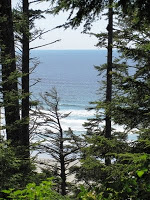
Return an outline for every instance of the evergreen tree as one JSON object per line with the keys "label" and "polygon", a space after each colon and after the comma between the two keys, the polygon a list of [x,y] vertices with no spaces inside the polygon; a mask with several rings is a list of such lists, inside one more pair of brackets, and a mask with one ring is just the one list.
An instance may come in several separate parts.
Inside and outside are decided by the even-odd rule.
{"label": "evergreen tree", "polygon": [[92,22],[93,22],[100,19],[101,12],[109,5],[109,2],[104,0],[91,0],[87,1],[85,0],[79,1],[81,0],[74,1],[68,0],[53,0],[52,3],[52,13],[57,14],[61,11],[69,11],[70,13],[67,22],[64,24],[66,28],[69,26],[73,27],[71,28],[76,28],[80,26],[83,21],[84,23],[84,30],[85,32],[91,28]]}
{"label": "evergreen tree", "polygon": [[42,107],[38,110],[34,111],[34,115],[38,116],[37,126],[41,127],[42,125],[43,129],[44,130],[39,129],[39,132],[37,128],[35,135],[37,137],[38,141],[41,141],[38,151],[43,152],[44,152],[50,156],[50,159],[52,159],[52,163],[47,163],[47,164],[51,169],[53,172],[55,176],[59,176],[61,180],[61,187],[60,187],[62,195],[66,195],[68,186],[66,178],[70,175],[69,170],[71,167],[71,165],[74,165],[78,163],[79,152],[82,144],[82,139],[78,136],[74,134],[70,128],[69,129],[68,131],[64,131],[61,124],[63,119],[69,116],[70,113],[66,114],[64,114],[60,111],[59,110],[60,99],[57,92],[55,88],[53,88],[49,93],[47,92],[43,95],[41,96],[44,102],[47,111],[44,111],[44,108]]}
{"label": "evergreen tree", "polygon": [[22,28],[23,32],[22,41],[22,118],[23,122],[22,127],[22,132],[20,140],[21,140],[21,144],[22,148],[25,147],[23,154],[24,154],[25,158],[29,158],[30,157],[29,146],[29,63],[30,59],[29,54],[29,39],[30,35],[29,30],[29,4],[28,0],[23,0],[23,15],[24,23],[23,21],[24,26]]}
{"label": "evergreen tree", "polygon": [[18,145],[20,142],[20,123],[19,104],[18,83],[18,79],[19,75],[16,69],[15,51],[14,42],[14,35],[13,24],[11,6],[11,2],[10,0],[6,0],[6,1],[2,0],[0,4],[0,41],[1,55],[2,77],[2,81],[1,86],[2,84],[3,101],[2,106],[4,106],[5,112],[6,129],[7,139],[11,140],[11,144],[14,146]]}
{"label": "evergreen tree", "polygon": [[[148,181],[150,176],[149,171],[149,139],[149,90],[150,92],[149,83],[149,27],[146,21],[139,27],[134,25],[136,22],[134,12],[125,18],[118,17],[118,22],[114,34],[114,39],[116,47],[120,50],[121,58],[125,60],[120,64],[120,58],[118,63],[113,64],[113,89],[114,93],[112,103],[110,104],[111,108],[111,116],[114,122],[124,126],[129,130],[133,130],[133,133],[139,133],[138,141],[126,144],[122,139],[122,143],[118,137],[116,141],[113,139],[109,142],[96,135],[101,132],[99,125],[100,120],[97,118],[88,124],[88,133],[95,133],[93,137],[87,137],[88,147],[83,150],[83,163],[80,176],[82,177],[83,172],[91,175],[90,177],[86,175],[88,181],[94,180],[96,185],[101,184],[97,189],[93,190],[99,192],[97,198],[116,199],[149,199],[149,185]],[[114,161],[110,166],[104,167],[102,160],[104,153],[102,152],[107,152]],[[97,106],[97,113],[102,106],[102,102],[96,102]],[[105,34],[100,35],[100,41],[106,41],[101,37]],[[125,61],[130,59],[130,63]],[[94,173],[94,171],[100,172],[102,173]],[[114,138],[116,134],[111,136]],[[120,145],[117,143],[120,141]],[[121,12],[120,16],[122,16]]]}
{"label": "evergreen tree", "polygon": [[[119,41],[122,37],[122,42],[117,42],[116,44],[121,54],[120,60],[124,59],[125,60],[130,59],[130,64],[128,69],[130,75],[122,77],[122,76],[117,79],[117,72],[116,75],[116,80],[119,80],[115,83],[122,94],[121,96],[118,95],[114,101],[114,111],[113,116],[116,121],[121,124],[126,124],[127,127],[131,129],[134,128],[149,128],[149,116],[148,118],[149,112],[149,79],[150,75],[149,70],[149,24],[143,22],[139,28],[135,26],[134,11],[133,14],[123,19],[123,23],[118,22],[118,29],[116,33]],[[117,112],[120,115],[116,115]]]}
{"label": "evergreen tree", "polygon": [[[107,80],[106,97],[106,104],[107,104],[111,103],[112,99],[112,73],[113,65],[112,56],[113,40],[113,10],[112,6],[113,0],[109,0],[109,4],[108,19],[108,24],[107,28],[108,32],[108,45],[107,52],[108,50],[107,57]],[[111,123],[111,113],[109,112],[107,113],[106,111],[106,126],[105,137],[107,138],[111,138],[111,128],[112,130]],[[108,164],[111,162],[108,160],[106,160],[106,164]]]}
{"label": "evergreen tree", "polygon": [[125,0],[118,0],[118,6],[121,6],[123,11],[124,15],[125,16],[129,14],[131,14],[131,16],[136,9],[135,17],[136,21],[136,26],[140,27],[141,23],[141,21],[146,20],[149,24],[150,20],[149,12],[150,6],[150,2],[146,0],[131,0],[133,1],[128,0],[124,1]]}
{"label": "evergreen tree", "polygon": [[[43,14],[46,11],[29,9],[29,1],[27,0],[26,1],[22,1],[22,4],[17,7],[17,8],[13,10],[13,15],[15,31],[15,37],[16,47],[19,51],[17,55],[18,61],[17,59],[18,69],[22,75],[21,82],[21,88],[20,88],[22,92],[21,99],[21,124],[20,145],[22,146],[20,150],[20,154],[22,154],[23,158],[29,158],[30,156],[29,141],[30,135],[30,131],[29,126],[30,118],[29,114],[30,108],[33,102],[28,99],[31,99],[30,86],[31,86],[30,81],[30,75],[32,72],[36,67],[38,63],[39,62],[35,63],[33,60],[35,59],[30,57],[30,52],[31,48],[29,48],[29,44],[33,41],[40,37],[44,34],[48,32],[48,31],[39,30],[36,28],[34,23],[36,18],[37,19],[44,18]],[[31,65],[31,61],[32,59],[34,65],[32,68]],[[37,46],[32,48],[32,49],[37,48]],[[50,44],[48,43],[49,44],[44,44],[43,46]],[[22,58],[19,57],[21,56]]]}

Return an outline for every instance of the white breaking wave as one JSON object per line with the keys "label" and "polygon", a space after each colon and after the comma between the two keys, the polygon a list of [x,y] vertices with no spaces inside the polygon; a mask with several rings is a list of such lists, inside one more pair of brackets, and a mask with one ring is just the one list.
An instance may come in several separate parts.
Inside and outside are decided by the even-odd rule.
{"label": "white breaking wave", "polygon": [[63,130],[67,130],[69,126],[73,131],[77,131],[81,132],[86,131],[84,127],[83,126],[84,123],[88,121],[87,120],[88,118],[92,118],[94,115],[94,111],[80,110],[65,110],[67,111],[62,111],[62,113],[70,113],[70,115],[68,117],[61,120]]}
{"label": "white breaking wave", "polygon": [[94,110],[89,111],[84,109],[80,110],[76,110],[68,109],[66,110],[62,110],[61,113],[68,114],[66,113],[70,113],[69,117],[75,117],[79,119],[82,117],[86,118],[85,119],[93,117],[95,112]]}
{"label": "white breaking wave", "polygon": [[70,128],[74,131],[81,131],[79,132],[84,131],[85,131],[84,127],[82,126],[85,122],[87,120],[83,120],[69,119],[62,119],[61,122],[63,130],[68,130],[68,128]]}
{"label": "white breaking wave", "polygon": [[[71,114],[67,117],[60,120],[61,124],[62,127],[64,131],[67,131],[69,127],[70,128],[75,132],[79,132],[86,133],[86,130],[83,125],[88,120],[86,119],[91,118],[93,117],[95,113],[94,111],[80,110],[74,110],[68,109],[70,110],[64,110],[60,111],[61,114],[65,114],[69,113]],[[128,133],[128,140],[131,141],[135,141],[137,138],[138,134],[136,134],[136,131],[138,130],[131,131],[133,132]],[[2,108],[1,109],[0,124],[1,128],[3,126],[5,126],[4,109]],[[125,127],[120,125],[114,124],[112,124],[112,126],[115,130],[120,132],[124,132],[125,128]],[[45,129],[49,129],[49,125],[48,124],[45,126],[38,126],[36,130],[37,132],[41,132],[45,130]],[[36,116],[32,116],[31,125],[31,127],[34,120],[35,118],[39,123],[42,119],[43,122],[42,116],[36,119]],[[4,129],[2,130],[1,131],[1,135],[5,135],[5,129]],[[50,112],[46,110],[40,110],[43,112],[47,114]],[[103,121],[100,125],[101,127],[104,126],[105,123]],[[31,115],[31,112],[30,113]]]}

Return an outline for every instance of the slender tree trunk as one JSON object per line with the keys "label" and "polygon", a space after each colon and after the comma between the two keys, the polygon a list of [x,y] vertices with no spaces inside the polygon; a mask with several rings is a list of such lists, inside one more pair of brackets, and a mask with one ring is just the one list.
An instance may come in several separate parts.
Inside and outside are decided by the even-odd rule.
{"label": "slender tree trunk", "polygon": [[[113,66],[112,59],[112,50],[113,38],[112,40],[113,36],[113,8],[111,7],[110,6],[108,16],[109,20],[108,18],[109,21],[107,29],[108,31],[108,47],[107,64],[107,81],[106,98],[106,103],[111,103],[112,97],[112,64]],[[105,136],[106,138],[110,138],[111,136],[111,114],[109,111],[106,116],[106,131]],[[109,0],[109,5],[112,5],[113,0]]]}
{"label": "slender tree trunk", "polygon": [[23,123],[22,128],[22,133],[21,137],[22,145],[25,148],[24,155],[27,158],[29,158],[30,153],[29,152],[29,4],[28,0],[23,0],[23,15],[24,19],[23,36],[22,45],[23,49],[22,56],[22,75],[23,73],[22,80],[22,119]]}
{"label": "slender tree trunk", "polygon": [[[107,80],[106,97],[106,103],[109,105],[111,103],[112,97],[112,64],[113,66],[112,59],[112,53],[113,37],[113,10],[112,6],[113,0],[109,0],[109,4],[108,19],[108,28],[107,26],[108,34],[108,45],[107,66]],[[106,128],[105,137],[107,138],[111,138],[111,111],[109,110],[106,115]],[[105,162],[107,165],[111,162],[109,158],[106,158]]]}
{"label": "slender tree trunk", "polygon": [[61,176],[60,174],[61,178],[62,181],[61,182],[61,193],[63,196],[66,195],[66,179],[65,168],[65,164],[63,152],[63,141],[61,141],[60,144],[60,155],[61,169]]}
{"label": "slender tree trunk", "polygon": [[3,100],[5,112],[6,129],[7,139],[11,140],[11,144],[14,146],[18,145],[20,143],[19,139],[20,131],[20,127],[19,123],[18,123],[20,119],[19,110],[18,87],[17,73],[16,69],[15,52],[14,43],[13,24],[11,6],[11,0],[1,0],[0,3],[0,42],[1,54],[2,76],[2,86]]}
{"label": "slender tree trunk", "polygon": [[[67,186],[66,181],[66,172],[65,174],[66,170],[65,167],[64,152],[64,148],[63,141],[64,143],[63,138],[63,132],[60,122],[59,117],[57,113],[58,112],[56,112],[57,120],[59,126],[60,136],[60,160],[61,174],[60,173],[61,181],[61,193],[63,196],[66,195],[66,184]],[[55,109],[57,110],[59,108]]]}

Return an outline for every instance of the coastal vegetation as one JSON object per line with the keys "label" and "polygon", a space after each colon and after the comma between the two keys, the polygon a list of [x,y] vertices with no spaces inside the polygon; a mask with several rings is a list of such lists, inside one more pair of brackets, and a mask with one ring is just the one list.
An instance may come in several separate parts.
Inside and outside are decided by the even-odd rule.
{"label": "coastal vegetation", "polygon": [[[148,200],[150,192],[150,106],[150,18],[149,12],[150,6],[150,2],[146,1],[133,0],[129,1],[117,0],[88,0],[55,0],[49,1],[50,5],[46,10],[36,10],[30,9],[30,5],[37,2],[42,4],[44,0],[23,0],[18,8],[12,9],[11,0],[1,0],[0,5],[0,38],[1,96],[0,106],[4,109],[5,124],[1,129],[5,130],[5,134],[0,136],[0,199],[36,199],[51,200],[55,199],[94,200],[125,200],[129,199],[134,200]],[[30,91],[30,74],[36,66],[30,68],[30,51],[29,44],[37,38],[42,36],[46,32],[36,29],[34,19],[44,18],[44,13],[54,15],[58,15],[61,11],[69,12],[69,16],[66,22],[57,28],[66,28],[70,27],[73,29],[77,28],[83,23],[83,33],[97,37],[97,48],[103,47],[107,49],[107,63],[100,66],[95,66],[99,75],[105,77],[100,84],[100,91],[104,94],[94,101],[89,103],[89,110],[93,110],[95,115],[84,124],[86,131],[82,136],[75,135],[70,127],[65,133],[60,123],[62,119],[68,117],[70,113],[64,114],[59,110],[59,96],[55,88],[41,95],[42,102],[47,109],[46,113],[37,101],[31,101],[32,95]],[[95,20],[99,20],[103,14],[107,17],[106,21],[107,25],[106,32],[92,33],[92,24]],[[45,163],[36,159],[29,154],[33,150],[39,153],[44,152],[54,159],[52,163]],[[128,140],[128,135],[129,131],[138,135],[137,139],[132,142]],[[113,60],[113,49],[117,49],[119,56]],[[124,131],[118,131],[115,127],[116,124],[124,127]],[[49,45],[58,41],[53,41],[42,46]],[[70,179],[69,174],[75,175]]]}

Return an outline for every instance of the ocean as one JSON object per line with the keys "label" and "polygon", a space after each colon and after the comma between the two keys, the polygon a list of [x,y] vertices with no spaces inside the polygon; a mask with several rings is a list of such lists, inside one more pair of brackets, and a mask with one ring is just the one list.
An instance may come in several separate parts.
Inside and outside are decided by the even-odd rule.
{"label": "ocean", "polygon": [[[42,92],[48,92],[52,87],[56,87],[57,90],[61,98],[61,103],[65,107],[74,108],[74,107],[78,108],[82,107],[84,108],[88,105],[89,101],[96,99],[96,91],[99,87],[97,82],[99,79],[97,71],[94,68],[94,66],[100,65],[106,62],[106,51],[104,50],[47,50],[43,50],[39,51],[32,51],[31,56],[39,58],[40,63],[35,70],[35,72],[30,77],[35,79],[40,78],[40,83],[34,86],[32,90],[33,94],[37,96],[37,93]],[[36,88],[36,93],[34,92]]]}
{"label": "ocean", "polygon": [[[97,100],[101,98],[100,94],[98,94],[98,90],[100,86],[100,78],[97,71],[94,67],[106,63],[106,59],[107,51],[105,50],[35,50],[31,52],[31,57],[38,59],[39,63],[34,71],[31,75],[31,85],[33,84],[34,86],[31,87],[32,97],[34,99],[40,100],[40,96],[39,93],[49,92],[54,86],[57,91],[60,98],[60,111],[63,113],[71,113],[68,117],[62,120],[62,126],[63,130],[68,130],[69,126],[76,134],[81,134],[86,132],[83,126],[82,126],[86,120],[94,115],[94,111],[87,111],[87,108],[91,105],[88,103]],[[119,126],[115,126],[117,130],[123,131],[123,127]],[[36,84],[34,85],[34,81],[40,78],[40,82]],[[129,139],[134,140],[136,136],[131,135]],[[33,64],[31,61],[31,65],[33,68]]]}
{"label": "ocean", "polygon": [[31,89],[33,99],[40,99],[39,93],[49,92],[54,86],[57,91],[60,98],[60,111],[66,113],[72,112],[68,118],[64,119],[62,125],[65,130],[71,127],[73,131],[80,133],[85,131],[82,125],[87,119],[93,116],[93,112],[90,112],[86,110],[89,106],[89,102],[97,100],[99,98],[97,92],[99,85],[99,78],[98,73],[94,66],[98,66],[106,62],[106,58],[107,52],[104,50],[35,50],[31,52],[31,57],[38,58],[40,62],[39,64],[31,75],[31,86],[37,78],[41,81],[35,85]]}

